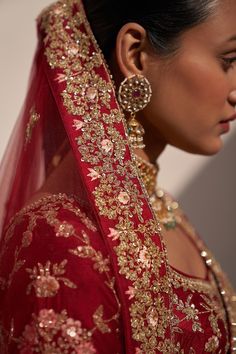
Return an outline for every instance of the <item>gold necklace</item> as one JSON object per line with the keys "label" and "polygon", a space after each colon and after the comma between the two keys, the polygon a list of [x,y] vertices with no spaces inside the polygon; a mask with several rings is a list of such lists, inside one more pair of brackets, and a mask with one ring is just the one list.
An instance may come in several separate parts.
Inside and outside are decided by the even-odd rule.
{"label": "gold necklace", "polygon": [[136,162],[141,179],[142,179],[148,193],[152,207],[158,218],[166,230],[175,229],[177,225],[182,223],[182,213],[177,202],[172,199],[168,194],[158,187],[157,182],[157,177],[159,169],[159,166],[151,163],[136,155]]}

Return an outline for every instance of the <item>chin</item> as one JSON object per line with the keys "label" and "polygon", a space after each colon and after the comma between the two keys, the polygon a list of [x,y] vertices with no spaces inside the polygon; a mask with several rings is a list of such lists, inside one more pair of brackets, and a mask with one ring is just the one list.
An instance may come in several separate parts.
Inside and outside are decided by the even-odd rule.
{"label": "chin", "polygon": [[209,141],[205,143],[205,142],[198,146],[192,147],[188,152],[195,154],[206,156],[211,156],[215,155],[220,152],[223,146],[223,143],[221,139],[217,139],[217,141],[213,141],[212,144],[210,140]]}
{"label": "chin", "polygon": [[207,141],[202,141],[197,143],[189,142],[184,145],[176,145],[174,146],[189,153],[197,155],[210,156],[216,155],[222,149],[223,145],[223,143],[220,137],[216,138],[218,139],[210,139]]}

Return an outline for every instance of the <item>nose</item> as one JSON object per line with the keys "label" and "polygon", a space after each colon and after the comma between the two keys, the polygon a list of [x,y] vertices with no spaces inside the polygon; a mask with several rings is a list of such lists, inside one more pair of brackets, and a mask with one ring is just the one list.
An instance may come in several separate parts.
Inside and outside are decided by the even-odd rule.
{"label": "nose", "polygon": [[236,105],[236,89],[234,90],[233,90],[229,93],[228,100],[231,105],[235,107]]}

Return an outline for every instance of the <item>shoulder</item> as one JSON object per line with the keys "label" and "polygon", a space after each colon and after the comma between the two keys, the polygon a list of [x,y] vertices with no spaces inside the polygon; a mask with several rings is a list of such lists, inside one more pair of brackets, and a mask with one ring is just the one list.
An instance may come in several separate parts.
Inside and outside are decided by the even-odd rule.
{"label": "shoulder", "polygon": [[77,271],[82,267],[94,267],[92,263],[96,262],[96,254],[100,254],[101,260],[107,258],[107,252],[102,238],[95,225],[88,213],[80,207],[78,202],[74,198],[70,198],[63,194],[58,194],[45,197],[29,205],[16,214],[12,219],[6,229],[0,252],[1,273],[15,275],[15,272],[19,274],[22,267],[29,273],[32,272],[35,274],[43,271],[44,267],[53,269],[60,268],[64,270],[70,266],[77,265]]}
{"label": "shoulder", "polygon": [[38,247],[42,242],[45,246],[46,241],[54,241],[61,238],[65,238],[70,239],[78,237],[77,233],[85,230],[88,232],[97,233],[97,228],[86,211],[81,208],[79,204],[74,198],[70,198],[63,194],[58,194],[56,195],[50,195],[39,199],[38,201],[31,203],[27,206],[19,211],[11,220],[6,228],[3,236],[2,251],[8,249],[12,243],[20,245],[20,242],[23,247],[29,247],[33,242],[37,241]]}
{"label": "shoulder", "polygon": [[[11,325],[8,320],[13,317],[18,324],[14,331],[19,335],[27,324],[34,327],[43,314],[52,315],[60,321],[79,321],[89,330],[93,330],[95,334],[104,331],[104,334],[109,333],[117,328],[118,322],[119,305],[115,290],[113,273],[105,245],[100,234],[90,216],[80,204],[74,199],[61,194],[43,198],[21,210],[11,221],[6,230],[4,242],[1,249],[0,282],[0,307],[7,309],[1,314],[5,326],[9,332]],[[111,323],[107,324],[102,317],[112,318]],[[20,308],[24,309],[24,314],[20,313]]]}

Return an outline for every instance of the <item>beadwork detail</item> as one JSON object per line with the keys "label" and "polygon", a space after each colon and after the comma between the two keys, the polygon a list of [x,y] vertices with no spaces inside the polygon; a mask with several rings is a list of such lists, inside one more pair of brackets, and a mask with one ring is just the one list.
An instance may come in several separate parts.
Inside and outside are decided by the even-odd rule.
{"label": "beadwork detail", "polygon": [[44,266],[38,262],[37,268],[36,266],[32,269],[25,269],[30,275],[31,280],[32,278],[32,283],[28,284],[27,294],[31,293],[31,288],[34,287],[35,291],[37,297],[52,297],[56,295],[60,288],[60,282],[67,286],[71,288],[76,288],[76,285],[67,278],[63,276],[65,272],[65,267],[67,263],[67,259],[58,264],[53,264],[52,266],[49,260]]}
{"label": "beadwork detail", "polygon": [[128,130],[129,140],[132,147],[142,149],[146,146],[143,141],[143,137],[145,132],[143,126],[139,123],[135,117],[135,113],[139,111],[144,109],[150,101],[152,93],[151,87],[149,82],[144,76],[140,75],[134,75],[124,79],[120,85],[118,93],[118,99],[122,108],[126,111],[130,113],[130,117],[128,121]]}
{"label": "beadwork detail", "polygon": [[66,310],[64,310],[60,313],[56,313],[53,309],[41,309],[38,315],[33,314],[32,322],[26,326],[22,336],[19,340],[20,342],[19,347],[19,353],[22,354],[27,352],[31,353],[35,352],[48,353],[58,353],[62,352],[67,353],[73,349],[73,353],[78,353],[95,354],[96,350],[91,341],[92,333],[89,331],[83,328],[81,322],[73,319],[69,317]]}
{"label": "beadwork detail", "polygon": [[119,101],[121,105],[124,110],[133,114],[145,108],[145,106],[149,103],[151,98],[152,92],[150,84],[146,78],[140,75],[134,75],[127,78],[121,83],[118,94]]}
{"label": "beadwork detail", "polygon": [[35,107],[32,107],[30,111],[30,115],[29,122],[27,123],[25,135],[25,145],[29,144],[31,140],[33,132],[33,130],[35,126],[39,120],[40,119],[40,115],[36,112]]}

